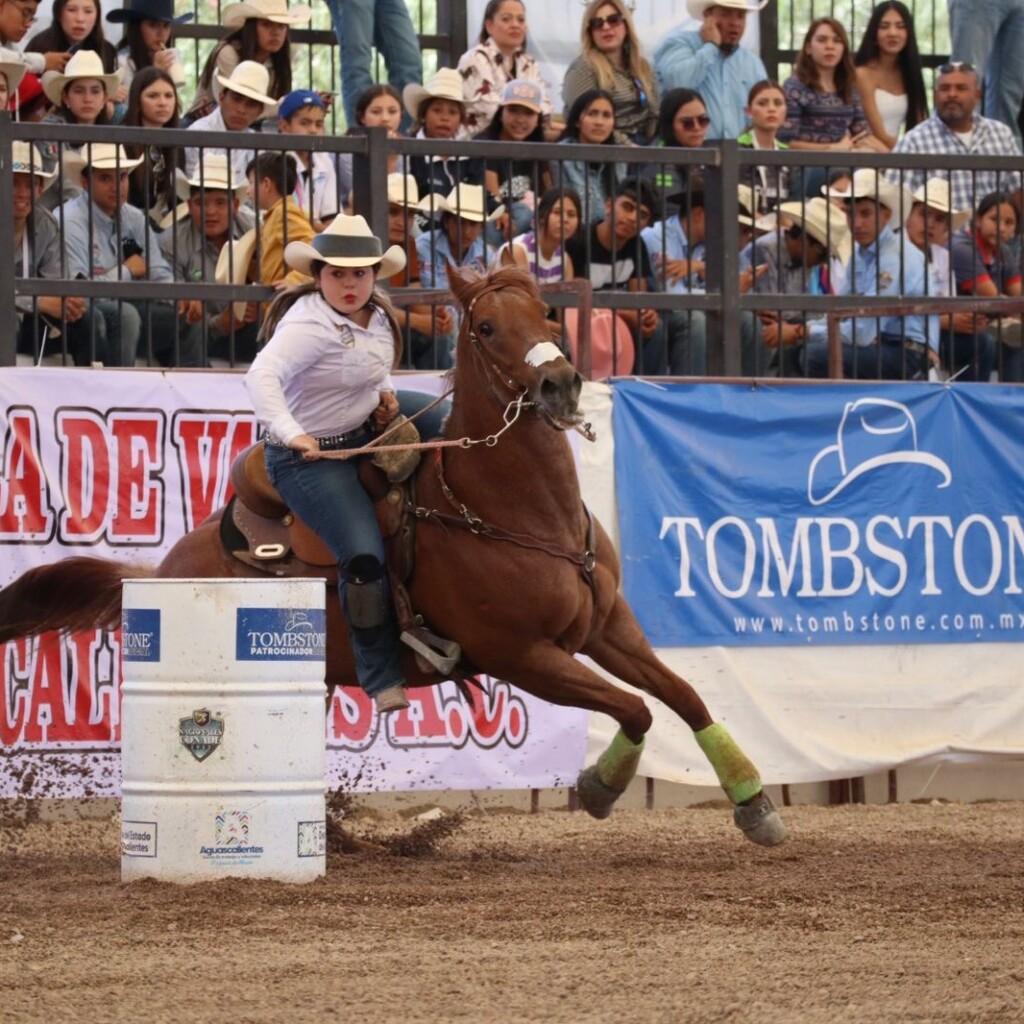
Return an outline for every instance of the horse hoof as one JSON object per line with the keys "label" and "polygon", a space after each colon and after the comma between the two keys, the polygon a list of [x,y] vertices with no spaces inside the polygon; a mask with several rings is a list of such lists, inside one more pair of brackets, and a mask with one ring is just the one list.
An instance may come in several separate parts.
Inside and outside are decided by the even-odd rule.
{"label": "horse hoof", "polygon": [[605,819],[609,817],[618,798],[622,795],[622,791],[610,788],[602,782],[595,765],[583,769],[578,776],[576,785],[577,795],[581,806],[588,814],[598,819]]}
{"label": "horse hoof", "polygon": [[771,847],[781,844],[787,837],[787,829],[769,797],[762,791],[747,803],[734,807],[734,822],[749,840],[759,845]]}

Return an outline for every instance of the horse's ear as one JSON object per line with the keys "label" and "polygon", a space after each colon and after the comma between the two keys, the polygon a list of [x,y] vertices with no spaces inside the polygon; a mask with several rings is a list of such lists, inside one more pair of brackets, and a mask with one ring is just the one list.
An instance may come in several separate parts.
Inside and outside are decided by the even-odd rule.
{"label": "horse's ear", "polygon": [[468,275],[464,275],[456,266],[446,259],[446,265],[449,288],[461,304],[465,307],[465,296],[470,284],[470,279]]}

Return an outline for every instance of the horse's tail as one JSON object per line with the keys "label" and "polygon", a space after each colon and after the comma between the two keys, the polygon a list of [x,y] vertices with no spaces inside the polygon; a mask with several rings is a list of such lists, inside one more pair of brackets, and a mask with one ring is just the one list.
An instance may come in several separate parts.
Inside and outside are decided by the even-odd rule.
{"label": "horse's tail", "polygon": [[52,630],[75,632],[99,628],[114,629],[120,624],[123,578],[151,578],[153,570],[101,558],[79,556],[31,569],[0,591],[0,643],[19,638],[38,635]]}

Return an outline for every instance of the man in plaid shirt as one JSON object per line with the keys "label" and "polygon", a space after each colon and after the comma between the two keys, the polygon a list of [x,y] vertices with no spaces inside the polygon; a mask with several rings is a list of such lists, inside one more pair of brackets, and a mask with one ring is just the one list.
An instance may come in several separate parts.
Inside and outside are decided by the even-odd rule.
{"label": "man in plaid shirt", "polygon": [[[907,133],[896,146],[896,153],[1001,156],[1021,156],[1021,149],[1011,129],[999,121],[981,116],[976,109],[982,97],[978,75],[971,65],[955,61],[940,68],[935,90],[935,109],[932,116]],[[912,190],[921,187],[929,176],[947,177],[951,183],[953,208],[974,211],[983,196],[995,191],[1012,192],[1022,188],[1019,173],[981,169],[947,171],[916,169],[889,173],[890,178]]]}

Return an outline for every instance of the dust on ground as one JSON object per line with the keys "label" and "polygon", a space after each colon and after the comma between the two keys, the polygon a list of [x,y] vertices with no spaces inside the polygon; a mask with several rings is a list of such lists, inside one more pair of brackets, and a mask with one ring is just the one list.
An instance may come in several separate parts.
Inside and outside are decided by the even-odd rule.
{"label": "dust on ground", "polygon": [[1013,1024],[1024,1019],[1024,806],[992,803],[787,809],[791,841],[767,851],[745,842],[722,808],[617,812],[606,823],[567,813],[463,815],[406,856],[386,839],[408,839],[419,825],[393,815],[346,819],[355,852],[330,854],[327,878],[303,887],[235,879],[183,888],[151,881],[120,885],[117,821],[0,825],[0,1014],[5,1024],[40,1021],[242,1022],[373,1021],[749,1022],[759,1024],[948,1024]]}

